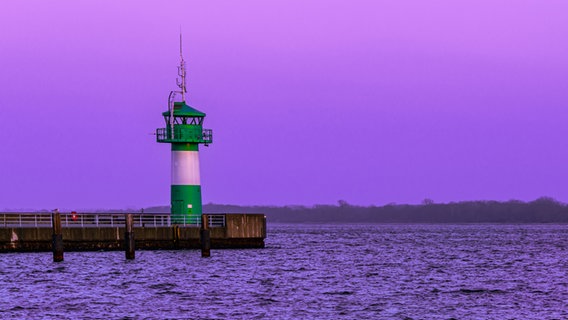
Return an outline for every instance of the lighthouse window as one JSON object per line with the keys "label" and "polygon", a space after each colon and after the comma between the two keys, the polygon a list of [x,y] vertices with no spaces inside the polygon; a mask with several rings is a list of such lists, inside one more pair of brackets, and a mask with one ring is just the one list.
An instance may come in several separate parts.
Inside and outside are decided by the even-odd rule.
{"label": "lighthouse window", "polygon": [[190,123],[188,124],[193,125],[202,125],[203,119],[204,118],[196,117],[192,117]]}
{"label": "lighthouse window", "polygon": [[192,118],[194,117],[190,118],[184,117],[182,119],[182,124],[187,125],[187,124],[192,125],[196,125],[198,124],[198,120],[195,120],[198,118]]}
{"label": "lighthouse window", "polygon": [[[173,119],[173,123],[175,124],[192,125],[201,126],[203,123],[203,117],[175,117],[174,115]],[[169,125],[170,121],[170,117],[168,116],[164,116],[164,119],[166,123],[166,125]]]}

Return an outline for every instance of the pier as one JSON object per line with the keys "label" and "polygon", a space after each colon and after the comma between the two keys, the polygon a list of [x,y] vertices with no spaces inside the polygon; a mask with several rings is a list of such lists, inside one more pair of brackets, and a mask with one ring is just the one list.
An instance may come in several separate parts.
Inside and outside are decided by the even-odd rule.
{"label": "pier", "polygon": [[[200,232],[202,225],[201,218],[173,223],[170,214],[152,213],[132,213],[132,230],[127,233],[126,224],[127,213],[82,213],[68,212],[60,214],[61,234],[65,252],[80,251],[125,250],[126,234],[134,234],[134,243],[137,250],[201,249]],[[0,213],[0,253],[15,252],[51,252],[53,247],[53,224],[52,213],[7,213]],[[209,230],[211,249],[263,248],[266,235],[266,217],[262,214],[206,214],[208,224],[205,229]]]}
{"label": "pier", "polygon": [[169,214],[153,213],[84,213],[70,212],[60,213],[56,208],[53,213],[44,213],[0,212],[0,253],[9,252],[37,252],[52,251],[54,262],[63,261],[65,251],[125,250],[126,259],[135,259],[135,250],[200,249],[203,257],[210,257],[210,249],[233,248],[263,248],[266,235],[266,217],[262,214],[203,214],[199,153],[200,145],[207,146],[213,143],[213,130],[204,128],[205,113],[188,104],[185,61],[182,50],[182,36],[180,31],[180,63],[176,83],[179,89],[170,91],[166,111],[161,112],[165,126],[156,129],[156,142],[170,145],[171,158],[170,167],[171,178],[170,189],[170,210]]}

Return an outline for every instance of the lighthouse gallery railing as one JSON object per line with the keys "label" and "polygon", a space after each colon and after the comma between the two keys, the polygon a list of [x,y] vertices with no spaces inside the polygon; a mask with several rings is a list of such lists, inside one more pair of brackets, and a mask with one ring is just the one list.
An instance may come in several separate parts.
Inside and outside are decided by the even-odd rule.
{"label": "lighthouse gallery railing", "polygon": [[178,142],[199,143],[208,144],[212,143],[212,129],[195,130],[195,128],[181,127],[175,127],[173,138],[171,135],[171,129],[167,128],[158,128],[156,132],[156,136],[157,142]]}

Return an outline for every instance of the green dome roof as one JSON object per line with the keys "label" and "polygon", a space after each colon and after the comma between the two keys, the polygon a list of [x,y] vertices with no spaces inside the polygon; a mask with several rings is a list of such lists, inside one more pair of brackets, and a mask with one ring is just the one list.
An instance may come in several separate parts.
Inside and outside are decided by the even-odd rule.
{"label": "green dome roof", "polygon": [[[174,102],[174,117],[204,117],[207,115],[206,114],[188,105],[184,102]],[[166,111],[161,114],[164,116],[170,116],[170,111]]]}

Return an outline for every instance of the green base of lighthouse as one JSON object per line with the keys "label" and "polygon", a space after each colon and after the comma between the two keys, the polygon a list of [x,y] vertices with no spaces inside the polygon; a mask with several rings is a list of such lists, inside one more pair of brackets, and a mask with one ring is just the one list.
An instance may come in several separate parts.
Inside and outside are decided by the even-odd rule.
{"label": "green base of lighthouse", "polygon": [[201,220],[202,209],[201,186],[195,185],[171,185],[171,220],[173,224],[198,224]]}

